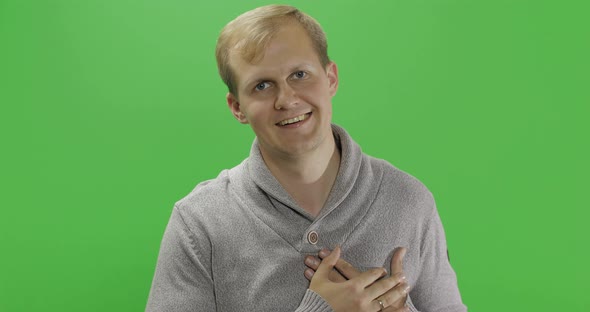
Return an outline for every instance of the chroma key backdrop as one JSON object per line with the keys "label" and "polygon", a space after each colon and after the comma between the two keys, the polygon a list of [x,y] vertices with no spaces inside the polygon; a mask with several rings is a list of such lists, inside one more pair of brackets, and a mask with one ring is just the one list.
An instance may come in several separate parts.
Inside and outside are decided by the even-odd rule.
{"label": "chroma key backdrop", "polygon": [[[235,166],[247,156],[254,136],[249,127],[234,121],[224,100],[226,90],[217,73],[214,52],[217,35],[226,23],[243,12],[275,1],[97,0],[0,0],[0,311],[144,311],[162,236],[174,203],[190,192],[198,182],[216,177],[221,170]],[[330,57],[339,65],[340,87],[334,101],[334,122],[345,127],[366,153],[386,160],[424,182],[433,193],[446,231],[451,262],[457,274],[463,300],[471,311],[590,311],[589,202],[590,7],[587,1],[501,0],[463,0],[319,1],[287,1],[318,19],[328,34]]]}

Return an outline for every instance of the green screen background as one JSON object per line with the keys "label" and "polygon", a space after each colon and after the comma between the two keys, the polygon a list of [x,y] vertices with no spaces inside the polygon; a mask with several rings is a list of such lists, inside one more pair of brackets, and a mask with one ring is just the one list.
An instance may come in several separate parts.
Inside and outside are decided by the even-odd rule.
{"label": "green screen background", "polygon": [[[117,0],[88,1],[60,0],[36,1],[0,0],[0,128],[1,132],[0,261],[0,311],[143,311],[148,294],[160,243],[173,203],[187,194],[200,181],[216,177],[221,169],[233,167],[247,156],[253,137],[253,131],[233,120],[223,100],[226,90],[216,72],[214,48],[219,29],[240,13],[272,1],[145,1]],[[340,89],[334,100],[334,121],[347,129],[368,154],[385,159],[423,181],[434,194],[446,231],[452,264],[456,270],[463,299],[471,311],[589,311],[588,190],[590,32],[587,1],[469,1],[465,0],[327,1],[289,1],[319,20],[329,37],[329,55],[339,65]]]}

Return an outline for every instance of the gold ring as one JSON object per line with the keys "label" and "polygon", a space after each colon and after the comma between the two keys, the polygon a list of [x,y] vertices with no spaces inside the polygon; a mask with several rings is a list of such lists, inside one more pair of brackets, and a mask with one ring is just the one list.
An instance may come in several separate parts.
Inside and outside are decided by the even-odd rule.
{"label": "gold ring", "polygon": [[381,308],[380,312],[381,310],[382,312],[385,308],[385,307],[382,301],[378,299],[376,299],[379,304]]}

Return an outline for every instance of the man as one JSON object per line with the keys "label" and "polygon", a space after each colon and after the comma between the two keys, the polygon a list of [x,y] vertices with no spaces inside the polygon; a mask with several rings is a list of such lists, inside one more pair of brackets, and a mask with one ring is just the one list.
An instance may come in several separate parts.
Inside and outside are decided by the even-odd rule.
{"label": "man", "polygon": [[364,155],[345,130],[331,123],[332,111],[331,100],[338,88],[337,65],[328,59],[325,35],[315,20],[292,7],[272,5],[246,12],[228,24],[219,36],[216,52],[219,71],[229,90],[226,99],[233,116],[240,122],[251,126],[257,136],[249,157],[236,167],[224,171],[215,179],[201,183],[185,198],[176,203],[162,242],[158,263],[146,311],[465,311],[458,290],[455,275],[447,260],[444,233],[431,194],[420,182],[383,161]]}

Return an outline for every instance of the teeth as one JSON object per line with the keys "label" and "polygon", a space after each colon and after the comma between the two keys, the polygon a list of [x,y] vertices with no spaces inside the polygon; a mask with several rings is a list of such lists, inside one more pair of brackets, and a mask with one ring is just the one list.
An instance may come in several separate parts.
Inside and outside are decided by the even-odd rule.
{"label": "teeth", "polygon": [[279,123],[280,126],[282,126],[290,124],[301,121],[306,119],[308,115],[307,114],[303,114],[303,115],[298,116],[290,119],[284,120],[280,122]]}

